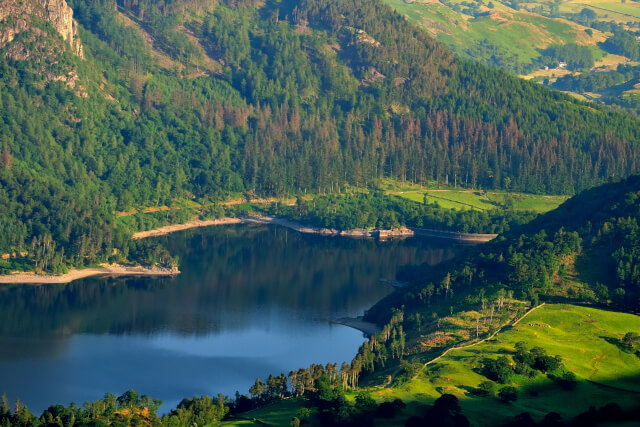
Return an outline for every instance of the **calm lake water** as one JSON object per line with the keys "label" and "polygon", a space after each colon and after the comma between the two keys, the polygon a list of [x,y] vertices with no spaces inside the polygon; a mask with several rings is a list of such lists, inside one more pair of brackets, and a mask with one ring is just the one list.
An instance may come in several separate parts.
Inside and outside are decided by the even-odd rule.
{"label": "calm lake water", "polygon": [[365,338],[359,331],[331,323],[331,319],[359,315],[393,289],[383,279],[393,279],[407,267],[423,264],[436,264],[453,256],[459,249],[445,242],[414,239],[385,242],[305,235],[277,226],[248,226],[244,225],[193,230],[160,238],[172,253],[179,256],[182,274],[173,279],[95,278],[62,285],[0,287],[0,393],[5,391],[11,401],[19,398],[38,416],[49,404],[100,400],[106,391],[118,395],[131,388],[164,402],[161,413],[171,409],[185,396],[223,393],[232,397],[236,390],[246,393],[257,377],[280,374],[315,363],[350,361]]}

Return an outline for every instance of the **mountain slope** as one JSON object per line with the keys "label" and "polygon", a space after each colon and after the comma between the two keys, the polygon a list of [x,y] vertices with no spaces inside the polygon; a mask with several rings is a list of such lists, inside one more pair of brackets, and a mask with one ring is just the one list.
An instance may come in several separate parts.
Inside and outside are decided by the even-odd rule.
{"label": "mountain slope", "polygon": [[[568,45],[588,46],[597,60],[606,53],[598,46],[610,35],[604,31],[588,27],[589,22],[577,19],[581,16],[577,12],[573,18],[581,23],[571,21],[572,16],[564,16],[548,11],[553,2],[541,2],[525,5],[518,2],[505,1],[485,2],[481,0],[461,2],[454,0],[404,2],[400,0],[386,0],[384,1],[413,23],[429,32],[436,39],[444,43],[463,58],[482,62],[492,67],[519,74],[528,74],[544,65],[551,65],[551,61],[542,59],[545,49],[554,46]],[[568,72],[558,68],[555,73]]]}
{"label": "mountain slope", "polygon": [[640,19],[640,9],[635,2],[623,3],[616,0],[572,0],[560,2],[545,0],[524,3],[517,0],[494,1],[472,0],[419,0],[415,1],[383,0],[412,22],[452,49],[460,57],[489,65],[571,94],[600,104],[613,105],[638,113],[638,92],[640,69],[638,63],[640,42],[637,38]]}
{"label": "mountain slope", "polygon": [[[33,257],[47,259],[46,268],[67,263],[91,263],[118,249],[116,258],[128,254],[127,232],[113,225],[114,210],[126,211],[135,206],[168,205],[185,198],[220,200],[235,192],[281,195],[310,191],[337,192],[347,184],[364,187],[383,177],[420,182],[431,180],[460,183],[473,188],[504,188],[532,192],[574,193],[613,176],[626,176],[639,165],[640,122],[634,117],[594,107],[484,67],[456,60],[449,51],[376,0],[361,2],[345,0],[260,3],[231,1],[218,5],[194,0],[121,2],[76,0],[71,3],[86,59],[77,56],[63,38],[46,33],[20,36],[0,48],[2,111],[0,130],[3,158],[0,168],[2,211],[0,252],[28,250]],[[28,15],[24,8],[20,18],[33,28],[51,28],[46,15]],[[35,48],[47,46],[48,55],[14,56],[18,43]],[[15,25],[16,14],[2,18],[3,29]],[[36,5],[35,0],[15,4]]]}
{"label": "mountain slope", "polygon": [[414,285],[392,294],[371,309],[366,317],[381,324],[387,323],[393,310],[405,306],[408,313],[446,312],[450,309],[466,310],[474,304],[490,307],[510,293],[511,297],[531,301],[534,305],[541,300],[556,300],[598,304],[634,312],[640,307],[640,252],[638,243],[640,230],[640,175],[634,175],[618,183],[607,184],[585,191],[570,199],[555,210],[540,216],[527,224],[512,229],[490,242],[471,249],[467,254],[432,271],[417,271],[413,273]]}

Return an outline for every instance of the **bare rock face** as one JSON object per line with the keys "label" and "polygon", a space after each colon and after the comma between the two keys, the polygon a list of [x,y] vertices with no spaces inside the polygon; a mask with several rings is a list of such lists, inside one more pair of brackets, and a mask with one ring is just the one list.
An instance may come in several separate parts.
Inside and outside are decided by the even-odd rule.
{"label": "bare rock face", "polygon": [[73,18],[73,11],[67,4],[65,0],[39,0],[39,2],[44,8],[48,17],[47,19],[62,36],[64,40],[68,42],[76,55],[83,57],[83,52],[82,45],[78,37],[77,24]]}
{"label": "bare rock face", "polygon": [[[38,36],[47,36],[30,24],[32,17],[49,22],[70,46],[73,52],[80,57],[84,57],[82,43],[78,37],[77,24],[73,18],[73,11],[64,0],[0,0],[0,7],[0,42],[0,49],[13,41],[18,34],[29,31]],[[16,48],[12,47],[7,54],[16,57],[13,59],[28,59],[29,52],[11,55],[21,50],[20,45]]]}

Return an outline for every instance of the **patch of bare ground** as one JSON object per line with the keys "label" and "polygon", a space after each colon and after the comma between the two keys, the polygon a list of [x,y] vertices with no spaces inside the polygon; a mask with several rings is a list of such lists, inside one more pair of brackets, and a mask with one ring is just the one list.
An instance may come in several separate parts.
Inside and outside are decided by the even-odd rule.
{"label": "patch of bare ground", "polygon": [[196,77],[199,75],[203,75],[205,70],[211,74],[222,74],[222,65],[218,61],[211,57],[207,53],[207,49],[203,45],[199,38],[198,39],[190,28],[180,27],[180,29],[195,46],[199,49],[201,53],[202,63],[199,67],[203,69],[195,76],[189,76],[192,77]]}
{"label": "patch of bare ground", "polygon": [[173,60],[171,57],[157,48],[154,38],[136,21],[124,13],[119,13],[119,18],[124,25],[135,29],[143,39],[146,45],[150,48],[153,57],[156,61],[158,66],[166,70],[170,70],[177,69],[181,70],[185,67],[178,62]]}

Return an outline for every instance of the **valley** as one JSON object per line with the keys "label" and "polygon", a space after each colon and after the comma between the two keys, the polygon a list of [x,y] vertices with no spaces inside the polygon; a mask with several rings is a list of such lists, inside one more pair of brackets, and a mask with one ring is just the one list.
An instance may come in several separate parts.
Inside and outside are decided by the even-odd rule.
{"label": "valley", "polygon": [[[119,277],[87,277],[70,283],[0,284],[0,389],[0,427],[98,426],[331,425],[346,426],[395,425],[627,425],[640,420],[637,381],[640,374],[640,120],[635,113],[640,54],[638,5],[605,0],[553,2],[344,0],[3,0],[0,6],[0,274],[63,280],[66,274],[109,273]],[[367,335],[341,324],[348,316],[372,327]]]}

